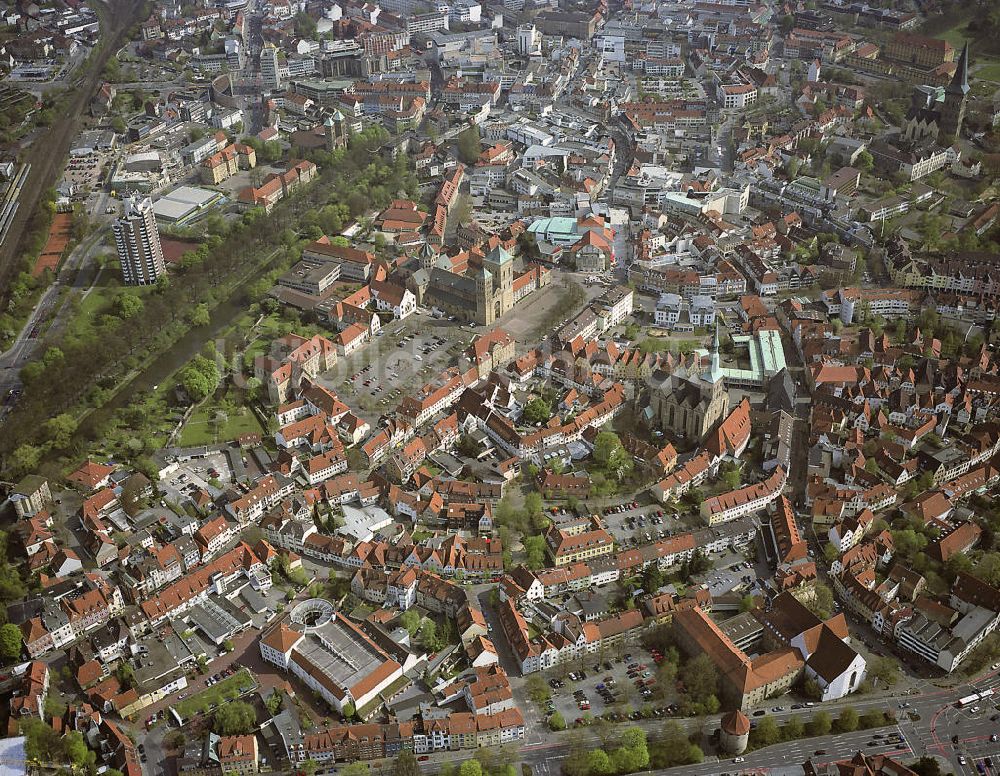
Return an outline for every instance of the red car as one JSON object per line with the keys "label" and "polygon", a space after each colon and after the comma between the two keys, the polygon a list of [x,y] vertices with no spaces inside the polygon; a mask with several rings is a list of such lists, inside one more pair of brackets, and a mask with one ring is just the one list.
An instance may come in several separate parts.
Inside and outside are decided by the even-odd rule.
{"label": "red car", "polygon": [[421,755],[416,759],[421,762],[427,761],[430,759],[428,755]]}

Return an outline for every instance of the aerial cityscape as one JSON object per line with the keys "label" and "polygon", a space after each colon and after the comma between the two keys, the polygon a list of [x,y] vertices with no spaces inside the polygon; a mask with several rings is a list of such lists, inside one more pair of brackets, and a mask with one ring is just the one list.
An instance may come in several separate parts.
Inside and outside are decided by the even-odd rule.
{"label": "aerial cityscape", "polygon": [[7,0],[0,42],[0,776],[626,776],[989,776],[1000,773],[1000,1],[991,0],[148,0]]}

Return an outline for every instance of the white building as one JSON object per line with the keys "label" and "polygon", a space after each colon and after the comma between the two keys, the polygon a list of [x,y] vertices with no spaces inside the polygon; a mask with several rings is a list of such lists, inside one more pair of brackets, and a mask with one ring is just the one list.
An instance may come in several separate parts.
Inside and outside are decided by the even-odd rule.
{"label": "white building", "polygon": [[151,200],[147,197],[141,199],[134,194],[125,204],[125,212],[114,222],[113,231],[124,284],[129,285],[151,285],[156,283],[159,277],[167,274],[159,235]]}

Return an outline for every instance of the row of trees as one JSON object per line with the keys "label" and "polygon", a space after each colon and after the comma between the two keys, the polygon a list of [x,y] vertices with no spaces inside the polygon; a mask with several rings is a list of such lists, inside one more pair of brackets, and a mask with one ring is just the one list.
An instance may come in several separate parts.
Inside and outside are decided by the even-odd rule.
{"label": "row of trees", "polygon": [[835,720],[829,713],[822,711],[817,712],[806,722],[797,716],[791,715],[783,725],[779,725],[775,718],[769,715],[762,717],[751,731],[749,739],[749,748],[754,749],[769,746],[787,741],[795,741],[807,736],[812,737],[826,736],[832,733],[845,733],[881,727],[894,723],[894,719],[881,710],[873,709],[860,716],[853,707],[846,707]]}
{"label": "row of trees", "polygon": [[[145,356],[163,351],[190,328],[193,322],[203,323],[204,313],[229,296],[238,283],[270,262],[274,263],[268,281],[297,261],[299,236],[293,230],[305,216],[339,218],[343,213],[356,214],[351,198],[360,192],[362,209],[373,203],[386,205],[411,176],[405,161],[389,164],[371,154],[386,140],[385,131],[374,129],[354,136],[349,147],[327,155],[330,164],[317,183],[281,203],[269,214],[253,209],[234,221],[207,218],[201,243],[185,254],[176,269],[155,288],[138,294],[132,290],[109,294],[105,306],[79,313],[90,325],[70,326],[60,337],[60,357],[26,372],[24,396],[6,420],[8,432],[0,438],[0,454],[7,480],[31,471],[53,447],[51,435],[60,434],[60,442],[72,441],[73,445],[61,445],[71,454],[89,439],[99,439],[109,428],[110,416],[94,415],[67,435],[64,428],[46,429],[52,406],[65,408],[76,418],[83,409],[102,406],[111,396],[123,374],[141,365]],[[139,301],[144,325],[134,326]],[[191,383],[197,393],[204,385],[200,377]],[[253,288],[256,293],[266,292],[267,288]]]}
{"label": "row of trees", "polygon": [[646,769],[651,763],[650,753],[645,732],[641,728],[633,727],[626,729],[614,737],[614,741],[606,741],[603,747],[589,748],[575,744],[561,766],[564,776],[611,776],[615,774],[625,774]]}

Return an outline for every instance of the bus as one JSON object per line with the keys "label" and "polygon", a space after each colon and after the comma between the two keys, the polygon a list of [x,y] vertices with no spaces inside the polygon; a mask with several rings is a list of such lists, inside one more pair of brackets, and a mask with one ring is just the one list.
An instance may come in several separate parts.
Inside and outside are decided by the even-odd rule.
{"label": "bus", "polygon": [[959,708],[963,708],[972,704],[989,699],[994,694],[995,690],[991,687],[980,692],[969,695],[962,698],[957,701],[956,706]]}

